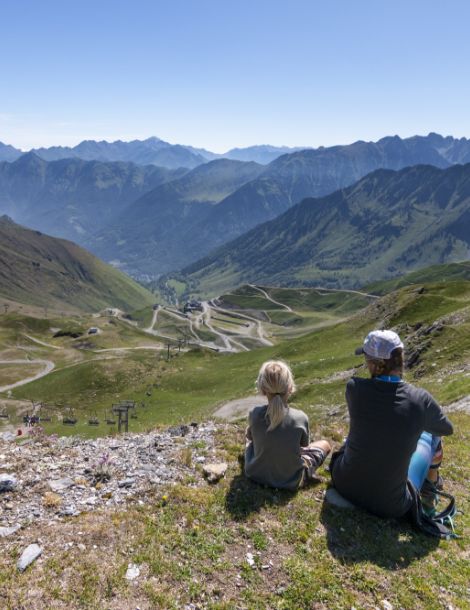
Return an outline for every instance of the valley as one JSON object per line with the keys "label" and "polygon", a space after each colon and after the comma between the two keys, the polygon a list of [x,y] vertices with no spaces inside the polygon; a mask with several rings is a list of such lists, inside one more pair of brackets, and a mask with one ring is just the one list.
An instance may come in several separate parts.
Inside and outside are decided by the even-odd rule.
{"label": "valley", "polygon": [[[14,312],[0,316],[0,408],[10,419],[0,419],[0,428],[11,430],[22,423],[25,401],[40,415],[45,413],[51,420],[44,423],[47,433],[76,434],[93,437],[115,432],[115,425],[106,424],[113,404],[130,399],[137,405],[130,423],[131,430],[140,431],[156,425],[188,422],[220,413],[223,417],[244,416],[247,405],[253,404],[253,385],[259,365],[267,358],[284,358],[291,364],[300,385],[294,401],[315,419],[325,421],[344,413],[344,384],[351,375],[362,372],[362,362],[352,354],[368,329],[383,325],[395,327],[406,337],[410,358],[409,376],[427,387],[447,405],[470,394],[470,281],[468,264],[453,266],[458,279],[445,281],[446,267],[432,272],[424,271],[423,278],[432,274],[433,283],[421,282],[418,274],[395,291],[393,283],[382,283],[378,292],[274,287],[247,285],[208,301],[191,301],[179,308],[162,303],[127,313],[111,307],[98,313],[49,318],[37,318]],[[63,425],[62,418],[69,413],[79,421],[73,426]]]}

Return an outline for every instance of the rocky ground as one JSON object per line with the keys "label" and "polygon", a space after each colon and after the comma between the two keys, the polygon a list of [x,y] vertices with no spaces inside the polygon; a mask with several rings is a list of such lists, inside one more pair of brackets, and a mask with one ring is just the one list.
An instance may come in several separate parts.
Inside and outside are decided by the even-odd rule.
{"label": "rocky ground", "polygon": [[143,504],[148,493],[154,496],[158,488],[192,477],[191,485],[200,485],[203,481],[202,466],[211,462],[214,452],[214,434],[218,427],[211,423],[175,426],[164,431],[87,440],[75,437],[47,437],[31,428],[31,435],[20,442],[12,434],[4,434],[0,442],[0,537],[10,537],[21,527],[36,523],[60,521],[67,517],[103,508],[122,507],[130,502]]}

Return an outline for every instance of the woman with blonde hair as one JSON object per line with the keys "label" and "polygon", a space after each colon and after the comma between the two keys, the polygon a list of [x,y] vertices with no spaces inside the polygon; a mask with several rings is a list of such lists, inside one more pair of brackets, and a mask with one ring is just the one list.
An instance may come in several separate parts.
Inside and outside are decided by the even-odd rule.
{"label": "woman with blonde hair", "polygon": [[296,389],[292,373],[288,365],[281,361],[267,361],[261,367],[256,384],[259,393],[267,398],[267,405],[255,407],[249,414],[249,425],[246,432],[247,442],[245,453],[245,475],[257,482],[276,488],[296,489],[314,478],[315,471],[324,461],[331,449],[329,444],[325,439],[309,444],[309,423],[305,412],[289,407],[287,403],[289,397]]}

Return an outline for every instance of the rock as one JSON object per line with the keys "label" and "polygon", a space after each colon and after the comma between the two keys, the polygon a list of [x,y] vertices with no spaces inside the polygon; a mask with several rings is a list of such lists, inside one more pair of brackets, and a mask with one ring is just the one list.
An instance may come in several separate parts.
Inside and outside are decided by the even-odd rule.
{"label": "rock", "polygon": [[135,483],[135,479],[133,478],[127,478],[118,482],[118,487],[121,488],[130,488]]}
{"label": "rock", "polygon": [[253,554],[250,552],[249,551],[246,555],[246,560],[250,567],[254,568],[255,567],[255,563]]}
{"label": "rock", "polygon": [[39,545],[35,544],[31,544],[24,550],[20,558],[17,563],[18,570],[22,572],[41,555],[42,549]]}
{"label": "rock", "polygon": [[62,516],[76,516],[81,513],[78,511],[74,505],[65,505],[60,512],[61,517]]}
{"label": "rock", "polygon": [[184,425],[175,426],[171,427],[168,429],[168,433],[172,436],[180,436],[184,437],[188,434],[190,430],[189,426],[182,424]]}
{"label": "rock", "polygon": [[12,474],[0,474],[0,492],[5,492],[12,491],[16,488],[17,484],[17,480],[15,476]]}
{"label": "rock", "polygon": [[8,527],[1,527],[0,525],[0,538],[6,537],[13,534],[14,533],[20,529],[20,525],[14,525],[16,526]]}
{"label": "rock", "polygon": [[325,501],[334,506],[341,508],[350,509],[354,509],[355,505],[345,498],[340,495],[338,491],[335,488],[331,487],[325,492]]}
{"label": "rock", "polygon": [[2,433],[2,435],[0,435],[0,437],[3,441],[8,442],[15,440],[16,436],[16,435],[9,431]]}
{"label": "rock", "polygon": [[49,486],[52,491],[57,493],[58,492],[66,490],[74,485],[74,481],[68,477],[59,479],[53,480],[48,481]]}
{"label": "rock", "polygon": [[130,581],[135,580],[140,574],[140,569],[137,564],[130,563],[128,566],[126,573],[125,578]]}
{"label": "rock", "polygon": [[393,610],[393,605],[387,600],[382,600],[381,603],[383,610]]}
{"label": "rock", "polygon": [[224,461],[219,463],[211,463],[203,465],[203,472],[209,483],[214,483],[220,480],[224,476],[228,466]]}

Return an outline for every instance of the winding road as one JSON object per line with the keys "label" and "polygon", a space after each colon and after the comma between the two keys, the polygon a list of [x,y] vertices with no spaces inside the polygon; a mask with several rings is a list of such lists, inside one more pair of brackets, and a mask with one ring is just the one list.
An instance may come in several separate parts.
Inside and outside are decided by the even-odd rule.
{"label": "winding road", "polygon": [[0,386],[0,392],[5,392],[39,379],[50,373],[55,367],[55,363],[49,360],[39,359],[34,360],[24,359],[15,359],[13,360],[0,360],[0,365],[3,364],[12,365],[10,364],[31,365],[40,364],[44,366],[44,369],[36,374],[23,379],[14,383],[3,386]]}
{"label": "winding road", "polygon": [[251,288],[255,289],[264,295],[266,299],[275,304],[280,306],[289,312],[293,312],[292,308],[289,306],[285,304],[275,300],[263,289],[253,284],[248,284]]}

